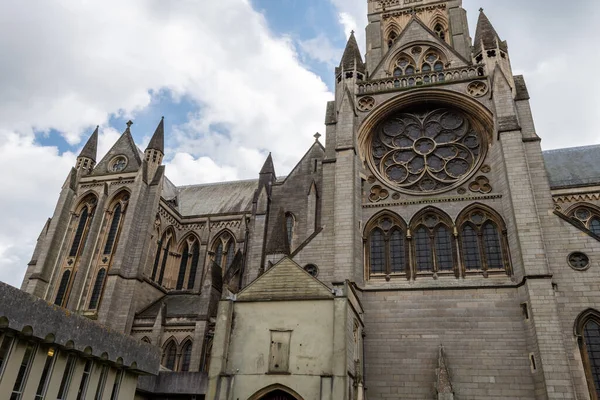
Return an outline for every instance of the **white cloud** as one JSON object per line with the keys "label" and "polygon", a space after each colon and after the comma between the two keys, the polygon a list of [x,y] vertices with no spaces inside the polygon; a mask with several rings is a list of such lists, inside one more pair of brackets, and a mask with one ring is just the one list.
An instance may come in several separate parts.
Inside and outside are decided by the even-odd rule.
{"label": "white cloud", "polygon": [[323,34],[321,34],[316,37],[306,40],[300,40],[299,43],[301,50],[312,59],[325,64],[332,69],[338,64],[341,58],[343,49],[336,48],[332,43],[328,37]]}
{"label": "white cloud", "polygon": [[351,30],[355,31],[356,38],[364,57],[365,49],[365,29],[367,25],[367,0],[330,0],[337,10],[338,12],[338,21],[342,27],[347,38],[349,37]]}
{"label": "white cloud", "polygon": [[201,106],[195,117],[171,134],[167,173],[177,184],[255,177],[268,151],[272,151],[278,172],[287,173],[311,144],[314,132],[322,129],[326,101],[332,97],[322,80],[302,67],[290,39],[274,37],[269,31],[263,16],[253,10],[248,0],[223,0],[207,2],[201,0],[129,1],[75,2],[68,0],[0,1],[0,53],[4,55],[0,68],[0,155],[9,155],[0,161],[0,168],[10,173],[0,199],[3,225],[0,229],[0,279],[18,286],[36,239],[47,217],[51,215],[61,186],[75,160],[75,154],[59,155],[56,148],[36,146],[32,132],[54,129],[62,133],[69,143],[78,144],[82,135],[89,136],[90,127],[99,124],[104,127],[99,142],[100,156],[110,148],[120,133],[106,126],[111,114],[132,118],[152,102],[151,93],[169,91],[174,98],[185,96]]}

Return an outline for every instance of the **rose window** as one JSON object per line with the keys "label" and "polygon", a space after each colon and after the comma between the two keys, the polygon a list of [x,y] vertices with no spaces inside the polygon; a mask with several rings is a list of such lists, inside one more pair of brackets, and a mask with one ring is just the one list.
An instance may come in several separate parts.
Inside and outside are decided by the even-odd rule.
{"label": "rose window", "polygon": [[440,108],[439,109],[414,112],[404,112],[393,115],[378,125],[372,139],[370,149],[370,161],[374,169],[383,180],[394,187],[410,192],[437,192],[457,186],[474,171],[483,160],[486,149],[485,136],[474,127],[470,118],[464,113],[456,109]]}

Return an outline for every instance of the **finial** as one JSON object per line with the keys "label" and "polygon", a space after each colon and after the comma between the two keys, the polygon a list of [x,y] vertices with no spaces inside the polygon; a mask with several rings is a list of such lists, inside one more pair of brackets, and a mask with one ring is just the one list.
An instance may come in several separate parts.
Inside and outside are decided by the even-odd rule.
{"label": "finial", "polygon": [[351,30],[351,35],[354,35],[355,31],[353,30]]}
{"label": "finial", "polygon": [[127,129],[129,129],[132,124],[133,126],[133,122],[130,120],[125,124],[127,125]]}
{"label": "finial", "polygon": [[322,135],[318,132],[316,132],[315,135],[312,136],[315,138],[315,142],[316,140],[317,142]]}
{"label": "finial", "polygon": [[484,10],[484,9],[482,6],[479,10],[479,12],[483,12]]}

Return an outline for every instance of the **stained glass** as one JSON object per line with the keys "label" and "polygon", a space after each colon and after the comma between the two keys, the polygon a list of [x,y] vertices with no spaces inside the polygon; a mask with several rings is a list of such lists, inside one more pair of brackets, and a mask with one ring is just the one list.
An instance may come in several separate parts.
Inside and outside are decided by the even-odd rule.
{"label": "stained glass", "polygon": [[435,236],[435,244],[437,267],[438,271],[452,271],[454,265],[453,260],[453,256],[452,241],[450,231],[446,227],[442,226],[437,229]]}
{"label": "stained glass", "polygon": [[416,232],[414,236],[416,261],[416,267],[418,272],[425,272],[433,270],[433,256],[429,234],[427,229],[421,226]]}
{"label": "stained glass", "polygon": [[88,217],[88,208],[84,206],[84,208],[81,212],[78,225],[69,254],[69,257],[76,257],[80,246],[87,221]]}
{"label": "stained glass", "polygon": [[378,274],[385,273],[385,249],[384,236],[382,231],[376,228],[372,233],[370,239],[370,259],[371,273]]}
{"label": "stained glass", "polygon": [[405,260],[404,239],[403,234],[400,230],[396,229],[392,234],[389,241],[390,255],[390,267],[391,273],[403,273],[405,269]]}
{"label": "stained glass", "polygon": [[500,239],[497,228],[492,222],[489,222],[484,225],[483,230],[484,251],[486,259],[487,269],[499,269],[504,268]]}
{"label": "stained glass", "polygon": [[66,270],[63,274],[61,279],[55,300],[54,304],[60,306],[62,306],[65,299],[65,296],[67,288],[70,278],[71,272],[70,270]]}
{"label": "stained glass", "polygon": [[585,325],[584,332],[585,343],[588,357],[590,372],[596,390],[596,394],[600,397],[600,325],[592,320]]}
{"label": "stained glass", "polygon": [[464,265],[467,270],[476,270],[481,269],[481,261],[479,249],[479,243],[476,231],[469,225],[466,225],[462,231],[462,243],[464,259]]}
{"label": "stained glass", "polygon": [[89,309],[93,310],[97,308],[101,293],[104,281],[106,270],[103,268],[98,271],[90,300]]}

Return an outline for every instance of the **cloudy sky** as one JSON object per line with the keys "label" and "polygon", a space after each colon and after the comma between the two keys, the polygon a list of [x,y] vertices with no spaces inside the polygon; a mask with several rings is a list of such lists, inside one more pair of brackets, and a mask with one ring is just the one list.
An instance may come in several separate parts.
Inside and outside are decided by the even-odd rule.
{"label": "cloudy sky", "polygon": [[[61,186],[81,147],[96,125],[100,125],[100,157],[122,133],[128,119],[135,121],[132,130],[139,147],[144,148],[161,116],[165,116],[167,132],[167,174],[177,185],[255,177],[269,151],[273,154],[278,175],[286,174],[310,145],[314,132],[323,131],[325,102],[332,98],[333,68],[339,62],[349,31],[355,29],[363,50],[367,0],[105,0],[101,2],[84,0],[1,0],[0,9],[0,159],[3,181],[0,199],[0,280],[19,286],[39,231],[52,213]],[[524,74],[529,86],[536,123],[545,149],[600,143],[594,120],[600,112],[600,80],[589,76],[600,59],[597,49],[595,21],[600,18],[600,1],[580,0],[565,7],[564,0],[464,0],[473,35],[479,7],[483,7],[502,37],[508,41],[514,72]]]}

